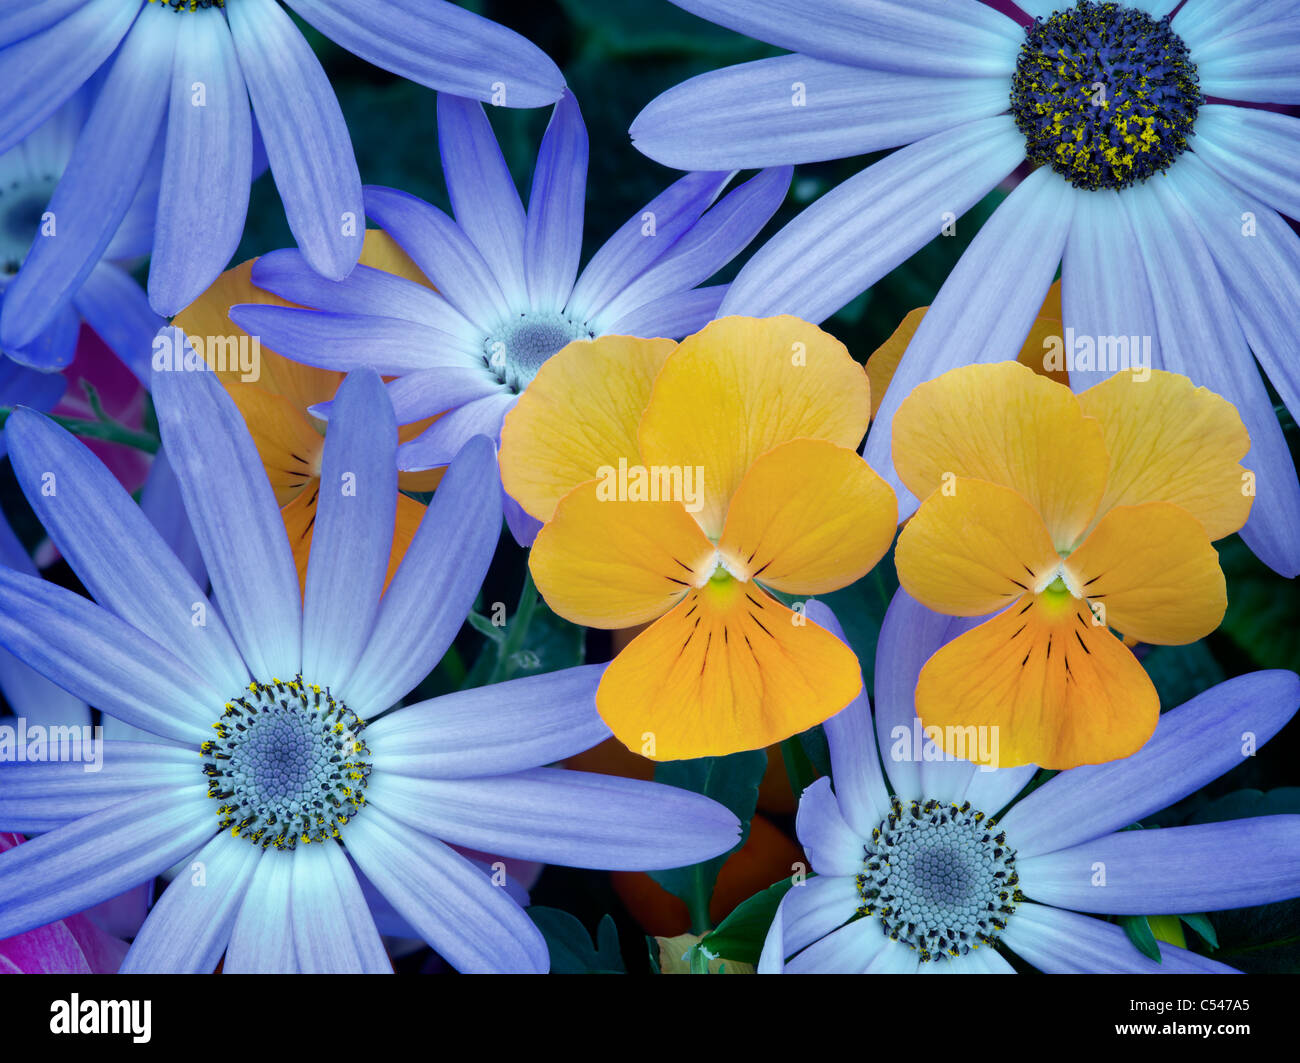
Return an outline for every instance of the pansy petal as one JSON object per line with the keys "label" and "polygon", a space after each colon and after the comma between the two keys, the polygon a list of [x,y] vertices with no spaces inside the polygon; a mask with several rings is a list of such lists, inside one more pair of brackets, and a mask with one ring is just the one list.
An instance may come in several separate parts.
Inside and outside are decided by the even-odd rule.
{"label": "pansy petal", "polygon": [[410,828],[376,808],[369,808],[348,825],[348,849],[363,872],[430,945],[460,972],[544,973],[549,965],[547,946],[539,930],[504,890],[492,885],[489,877],[445,844]]}
{"label": "pansy petal", "polygon": [[984,480],[1015,490],[1040,514],[1058,549],[1068,549],[1087,528],[1107,483],[1108,457],[1100,425],[1086,416],[1070,390],[1012,360],[988,365],[973,365],[955,369],[916,387],[899,406],[893,422],[893,457],[898,474],[908,489],[922,501],[956,477]]}
{"label": "pansy petal", "polygon": [[361,183],[346,125],[329,80],[312,50],[288,14],[274,0],[250,0],[225,9],[235,46],[290,228],[308,261],[324,276],[337,280],[347,275],[359,259],[364,233]]}
{"label": "pansy petal", "polygon": [[692,594],[632,641],[609,665],[597,693],[597,706],[607,725],[626,746],[656,760],[717,756],[767,746],[820,723],[849,704],[863,688],[858,659],[839,639],[747,584],[732,579]]}
{"label": "pansy petal", "polygon": [[1110,763],[1084,766],[1059,774],[1018,802],[1002,819],[1002,825],[1015,840],[1016,851],[1026,857],[1057,850],[1112,832],[1172,805],[1236,767],[1284,727],[1300,707],[1300,678],[1290,671],[1273,670],[1239,676],[1221,683],[1161,716],[1151,740],[1132,756]]}
{"label": "pansy petal", "polygon": [[1147,380],[1130,372],[1122,372],[1080,394],[1079,403],[1086,414],[1100,422],[1111,464],[1099,513],[1106,513],[1117,506],[1161,501],[1175,504],[1197,518],[1213,541],[1240,529],[1250,512],[1252,496],[1242,488],[1248,474],[1239,463],[1249,450],[1250,439],[1235,408],[1228,401],[1182,376],[1162,372]]}
{"label": "pansy petal", "polygon": [[722,318],[682,342],[661,369],[639,428],[640,454],[646,465],[704,468],[703,508],[697,516],[706,533],[714,539],[721,535],[729,502],[750,466],[762,454],[777,445],[799,437],[823,439],[854,450],[860,443],[869,419],[870,399],[866,374],[840,341],[807,322],[789,316],[774,319]]}
{"label": "pansy petal", "polygon": [[1183,508],[1167,502],[1152,502],[1134,506],[1120,506],[1110,511],[1065,562],[1066,571],[1094,606],[1101,610],[1106,625],[1143,642],[1173,645],[1185,644],[1206,636],[1221,623],[1227,604],[1225,580],[1216,555],[1200,522]]}
{"label": "pansy petal", "polygon": [[816,594],[838,589],[861,578],[882,558],[892,542],[897,523],[897,508],[892,489],[852,449],[819,439],[797,439],[774,448],[758,458],[744,475],[731,501],[719,549],[732,560],[732,573],[787,593]]}
{"label": "pansy petal", "polygon": [[933,610],[962,617],[987,615],[1038,589],[1038,584],[1058,566],[1060,558],[1040,515],[1022,495],[1008,487],[980,479],[953,478],[927,498],[901,532],[895,556],[901,585],[910,596]]}
{"label": "pansy petal", "polygon": [[552,609],[567,619],[585,626],[608,628],[626,627],[656,619],[682,600],[692,586],[707,580],[714,548],[680,501],[622,500],[600,480],[589,480],[566,495],[536,538],[529,565],[540,592]]}
{"label": "pansy petal", "polygon": [[1156,690],[1133,654],[1078,602],[1046,603],[1039,597],[1011,607],[939,649],[921,671],[916,692],[916,706],[924,726],[942,728],[944,748],[959,754],[978,740],[979,728],[987,728],[989,749],[996,749],[997,763],[1008,768],[1032,762],[1048,768],[1066,768],[1128,756],[1140,748],[1151,735],[1160,711]]}
{"label": "pansy petal", "polygon": [[545,362],[514,408],[506,415],[502,430],[500,462],[505,490],[537,519],[549,520],[561,498],[579,484],[598,476],[602,466],[615,467],[621,457],[630,467],[639,464],[637,429],[658,372],[677,345],[666,339],[643,340],[629,336],[602,336],[592,341],[571,343]]}

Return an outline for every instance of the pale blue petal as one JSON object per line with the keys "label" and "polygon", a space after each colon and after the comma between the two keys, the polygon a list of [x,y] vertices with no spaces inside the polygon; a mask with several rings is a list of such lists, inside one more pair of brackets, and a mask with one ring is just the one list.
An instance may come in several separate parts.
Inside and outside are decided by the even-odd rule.
{"label": "pale blue petal", "polygon": [[521,36],[458,5],[440,0],[422,0],[417,6],[400,0],[292,0],[290,6],[328,37],[364,59],[427,87],[509,107],[539,107],[554,102],[564,89],[564,76],[545,53]]}
{"label": "pale blue petal", "polygon": [[298,847],[292,857],[291,905],[293,938],[299,969],[306,974],[391,973],[392,967],[356,877],[341,847],[331,842],[320,845],[311,844]]}
{"label": "pale blue petal", "polygon": [[182,867],[149,913],[123,963],[120,973],[179,974],[212,974],[227,947],[236,917],[263,851],[244,839],[234,838],[223,832],[214,836],[190,863]]}
{"label": "pale blue petal", "polygon": [[917,502],[894,472],[892,457],[892,419],[900,404],[916,386],[958,366],[1014,359],[1021,349],[1055,275],[1071,224],[1075,190],[1049,167],[1036,169],[1007,197],[981,229],[947,278],[905,351],[873,423],[864,452],[867,461],[896,489],[901,520],[912,513]]}
{"label": "pale blue petal", "polygon": [[1010,75],[1023,40],[1023,30],[1010,18],[975,0],[916,0],[864,3],[860,0],[818,0],[794,8],[785,0],[747,0],[743,5],[730,0],[672,0],[677,6],[741,33],[778,46],[822,58],[871,68],[932,75]]}
{"label": "pale blue petal", "polygon": [[473,439],[451,464],[438,487],[416,533],[384,595],[369,647],[341,691],[336,692],[364,719],[390,708],[433,669],[464,623],[494,554],[501,527],[500,494],[495,449],[489,440]]}
{"label": "pale blue petal", "polygon": [[439,92],[437,105],[439,149],[445,178],[456,221],[475,244],[492,269],[504,290],[513,293],[527,293],[524,271],[525,210],[481,102]]}
{"label": "pale blue petal", "polygon": [[768,222],[784,200],[789,187],[792,171],[788,166],[765,170],[729,194],[713,207],[648,269],[611,302],[590,325],[597,332],[613,331],[608,323],[628,315],[650,303],[693,287],[707,280],[746,246]]}
{"label": "pale blue petal", "polygon": [[642,870],[685,867],[727,852],[740,842],[740,827],[735,815],[722,805],[697,793],[646,781],[554,768],[537,768],[504,776],[472,779],[438,780],[375,772],[368,781],[367,802],[425,834],[481,851],[566,866],[620,870]]}
{"label": "pale blue petal", "polygon": [[291,895],[294,852],[266,849],[259,857],[234,921],[222,971],[231,974],[299,974],[291,916]]}
{"label": "pale blue petal", "polygon": [[219,8],[192,11],[179,21],[166,130],[166,145],[157,209],[156,234],[148,286],[151,304],[161,313],[170,315],[179,312],[206,290],[233,257],[243,231],[247,211],[252,160],[252,129],[248,94],[225,16]]}
{"label": "pale blue petal", "polygon": [[1071,912],[1035,904],[1021,904],[1009,921],[1001,941],[1025,960],[1046,973],[1077,974],[1139,973],[1152,974],[1235,973],[1233,969],[1221,963],[1166,943],[1160,942],[1161,962],[1157,964],[1141,953],[1119,925]]}
{"label": "pale blue petal", "polygon": [[144,794],[78,820],[0,854],[0,941],[91,907],[157,875],[182,858],[203,846],[216,832],[216,819],[203,783],[188,788],[159,790]]}
{"label": "pale blue petal", "polygon": [[264,140],[271,169],[284,204],[287,222],[308,262],[324,276],[338,280],[346,276],[359,260],[365,230],[361,183],[346,124],[328,79],[313,51],[287,13],[273,0],[242,0],[225,8],[238,59]]}
{"label": "pale blue petal", "polygon": [[84,320],[143,384],[147,386],[150,374],[150,360],[153,338],[167,322],[153,311],[144,292],[130,275],[110,263],[100,262],[92,271],[74,298],[74,305]]}
{"label": "pale blue petal", "polygon": [[527,308],[519,301],[518,293],[504,293],[490,267],[469,237],[441,210],[407,193],[376,186],[367,186],[364,191],[366,211],[399,245],[443,296],[482,332],[489,333],[505,318]]}
{"label": "pale blue petal", "polygon": [[219,690],[161,646],[89,600],[51,583],[0,568],[0,644],[46,677],[57,676],[59,685],[80,699],[145,730],[195,746],[209,737],[216,707],[222,705],[234,691]]}
{"label": "pale blue petal", "polygon": [[789,313],[816,323],[825,319],[942,232],[946,212],[959,217],[1009,174],[1024,157],[1024,138],[1005,114],[971,123],[904,147],[836,187],[800,213],[753,255],[734,281],[719,311],[723,315],[772,316]]}
{"label": "pale blue petal", "polygon": [[72,157],[46,209],[56,219],[54,232],[38,237],[21,269],[6,290],[0,322],[0,341],[7,347],[23,347],[48,325],[62,303],[74,294],[98,262],[126,214],[147,167],[157,132],[161,125],[170,85],[170,67],[178,19],[147,10],[127,37],[86,122]]}
{"label": "pale blue petal", "polygon": [[1279,670],[1250,673],[1219,684],[1161,716],[1153,735],[1138,752],[1119,760],[1074,768],[1057,775],[1017,804],[1001,820],[1018,853],[1026,857],[1048,852],[1107,834],[1177,802],[1242,763],[1290,720],[1300,706],[1300,681],[1294,673]]}
{"label": "pale blue petal", "polygon": [[397,425],[380,376],[368,369],[349,373],[337,391],[323,452],[318,503],[304,590],[303,623],[303,674],[310,682],[334,689],[342,685],[360,659],[371,634],[385,582],[394,530],[398,490],[396,465]]}
{"label": "pale blue petal", "polygon": [[[1290,217],[1300,217],[1300,118],[1258,109],[1220,105],[1203,105],[1197,114],[1193,154],[1235,185]],[[1237,220],[1241,221],[1241,211],[1236,211]]]}
{"label": "pale blue petal", "polygon": [[1162,361],[1167,370],[1180,373],[1234,403],[1250,435],[1251,448],[1242,463],[1256,474],[1256,493],[1248,522],[1240,534],[1259,558],[1276,571],[1291,578],[1300,572],[1300,486],[1288,447],[1218,269],[1201,234],[1203,222],[1191,212],[1179,188],[1187,168],[1175,166],[1163,180],[1126,190],[1124,202],[1143,253],[1160,328]]}
{"label": "pale blue petal", "polygon": [[1196,66],[1200,91],[1210,97],[1265,103],[1300,104],[1300,65],[1295,61],[1300,44],[1300,19],[1292,8],[1282,17],[1268,20],[1223,36],[1199,48],[1192,56]]}
{"label": "pale blue petal", "polygon": [[[867,693],[864,689],[849,705],[826,721],[824,727],[828,743],[835,793],[844,817],[858,835],[865,837],[884,820],[890,808],[889,797],[880,763]],[[847,645],[843,630],[830,608],[812,599],[806,606],[806,616],[814,623],[828,630]]]}
{"label": "pale blue petal", "polygon": [[[56,11],[50,4],[14,3],[0,16],[4,45],[0,55],[0,149],[4,152],[27,136],[86,82],[117,48],[138,14],[139,6],[119,0],[78,0],[78,6],[64,18],[45,20],[46,13]],[[25,20],[22,26],[12,26],[10,18]],[[30,35],[21,40],[11,34],[23,31]]]}
{"label": "pale blue petal", "polygon": [[186,512],[177,479],[164,450],[160,449],[155,456],[141,494],[140,509],[158,531],[167,546],[181,562],[198,587],[207,588],[208,578],[198,543]]}
{"label": "pale blue petal", "polygon": [[461,406],[441,417],[417,437],[400,445],[398,449],[398,467],[403,470],[423,470],[447,465],[473,437],[482,435],[495,442],[499,440],[503,419],[519,398],[515,393],[495,391],[489,395]]}
{"label": "pale blue petal", "polygon": [[1300,815],[1269,815],[1255,818],[1159,829],[1121,832],[1048,854],[1016,859],[1021,891],[1030,898],[1053,905],[1103,914],[1121,914],[1198,912],[1267,904],[1300,896]]}
{"label": "pale blue petal", "polygon": [[575,320],[584,322],[594,317],[630,283],[668,250],[692,226],[719,194],[729,179],[729,173],[688,173],[672,184],[620,227],[593,256],[577,281],[566,308]]}
{"label": "pale blue petal", "polygon": [[783,898],[765,943],[758,973],[776,973],[784,964],[784,958],[797,952],[843,925],[854,915],[862,900],[853,877],[819,876],[796,881]]}
{"label": "pale blue petal", "polygon": [[[65,729],[44,732],[50,759],[60,754],[70,759],[32,762],[0,761],[0,830],[33,833],[47,832],[151,790],[183,788],[199,779],[200,765],[193,749],[148,742],[126,742],[106,741],[90,749],[84,742],[85,732],[69,733],[70,720],[53,726]],[[35,721],[26,721],[27,748],[31,751]],[[16,731],[21,724],[7,717],[0,726]]]}
{"label": "pale blue petal", "polygon": [[[153,391],[162,441],[168,451],[214,590],[218,606],[251,674],[262,682],[295,676],[301,668],[301,591],[284,524],[259,456],[240,413],[215,373],[204,370],[154,372]],[[169,328],[159,338],[169,338],[173,351],[183,344],[183,333]]]}
{"label": "pale blue petal", "polygon": [[786,963],[786,973],[849,974],[872,973],[877,964],[890,965],[897,959],[896,954],[900,952],[910,957],[910,967],[897,973],[914,973],[918,964],[916,953],[899,944],[889,941],[884,934],[877,918],[864,917],[838,929],[814,942]]}
{"label": "pale blue petal", "polygon": [[387,773],[446,779],[500,775],[557,762],[591,748],[611,735],[595,709],[595,692],[605,665],[586,665],[457,692],[389,713],[366,728],[365,736],[375,769]]}
{"label": "pale blue petal", "polygon": [[6,347],[4,353],[8,359],[20,365],[32,368],[43,373],[50,373],[67,368],[74,361],[81,325],[81,319],[76,306],[69,300],[55,308],[53,321],[38,334],[30,344],[22,347]]}
{"label": "pale blue petal", "polygon": [[614,335],[627,335],[648,338],[664,337],[679,339],[697,332],[717,316],[719,307],[728,289],[728,285],[720,284],[673,293],[647,303],[610,322],[604,333]]}
{"label": "pale blue petal", "polygon": [[347,825],[348,850],[366,876],[418,933],[455,968],[464,973],[545,973],[549,966],[548,948],[540,932],[504,889],[492,885],[489,877],[443,843],[405,826],[376,808],[369,808]]}
{"label": "pale blue petal", "polygon": [[[1222,37],[1275,17],[1291,6],[1291,0],[1187,0],[1180,9],[1173,22],[1174,29],[1191,50],[1194,61],[1200,49]],[[1037,0],[1045,4],[1050,0]]]}
{"label": "pale blue petal", "polygon": [[42,0],[42,2],[10,5],[0,14],[0,47],[6,46],[38,32],[67,17],[84,4],[86,0]]}
{"label": "pale blue petal", "polygon": [[1006,112],[1011,94],[1011,77],[948,77],[918,76],[829,62],[804,55],[790,55],[754,61],[704,73],[681,83],[654,99],[635,119],[629,131],[636,148],[658,162],[681,169],[718,170],[803,163],[850,157],[907,144],[968,122]]}
{"label": "pale blue petal", "polygon": [[864,837],[853,829],[845,820],[827,777],[821,777],[806,788],[800,798],[796,821],[796,833],[815,871],[820,875],[853,876],[862,870],[864,851]]}
{"label": "pale blue petal", "polygon": [[540,148],[529,198],[524,247],[524,267],[530,304],[534,310],[559,311],[565,306],[573,290],[581,253],[588,155],[588,136],[576,99],[570,91],[556,103]]}

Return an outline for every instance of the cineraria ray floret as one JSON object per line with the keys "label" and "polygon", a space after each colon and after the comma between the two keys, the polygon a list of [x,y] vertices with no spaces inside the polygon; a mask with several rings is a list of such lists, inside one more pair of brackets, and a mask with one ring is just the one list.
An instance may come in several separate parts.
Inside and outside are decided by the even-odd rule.
{"label": "cineraria ray floret", "polygon": [[1029,162],[1049,165],[1078,188],[1089,190],[1126,188],[1165,171],[1186,148],[1201,101],[1196,68],[1182,39],[1171,29],[1169,17],[1157,21],[1144,11],[1111,3],[1084,2],[1029,26],[1012,81],[1012,115],[1026,139]]}
{"label": "cineraria ray floret", "polygon": [[212,725],[218,736],[202,744],[203,772],[209,777],[208,796],[222,802],[217,809],[220,827],[265,849],[292,850],[298,845],[340,838],[340,830],[365,804],[366,781],[370,773],[370,752],[358,734],[365,725],[350,709],[318,684],[306,684],[300,675],[290,681],[250,682],[247,693],[227,702],[222,716]]}
{"label": "cineraria ray floret", "polygon": [[965,955],[982,944],[991,946],[1015,909],[1017,879],[1014,850],[1006,844],[1006,836],[983,811],[973,810],[970,802],[945,804],[934,800],[914,801],[906,808],[893,796],[889,815],[872,833],[871,843],[865,844],[863,870],[856,878],[862,916],[878,918],[885,935],[916,950],[922,963]]}
{"label": "cineraria ray floret", "polygon": [[574,340],[595,338],[597,333],[583,322],[576,322],[561,312],[532,311],[519,313],[517,319],[506,321],[484,340],[485,357],[490,369],[494,371],[499,382],[517,394],[527,387],[547,360]]}

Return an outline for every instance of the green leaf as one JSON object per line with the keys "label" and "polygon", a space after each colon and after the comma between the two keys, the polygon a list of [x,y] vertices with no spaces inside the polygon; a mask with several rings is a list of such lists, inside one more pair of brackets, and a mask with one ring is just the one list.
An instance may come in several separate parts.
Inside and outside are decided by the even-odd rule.
{"label": "green leaf", "polygon": [[649,56],[658,59],[666,55],[697,55],[709,58],[710,67],[779,54],[776,49],[662,3],[662,0],[621,0],[617,4],[604,0],[560,0],[560,5],[580,36],[585,49],[603,59],[628,59],[640,56]]}
{"label": "green leaf", "polygon": [[792,879],[786,878],[749,898],[735,908],[712,932],[705,936],[703,943],[714,954],[734,961],[757,964],[764,942],[781,900],[792,886]]}
{"label": "green leaf", "polygon": [[1248,973],[1300,973],[1300,898],[1251,908],[1226,910],[1214,913],[1219,947],[1214,958]]}
{"label": "green leaf", "polygon": [[1142,954],[1157,963],[1161,963],[1161,957],[1159,945],[1153,933],[1146,916],[1121,916],[1120,921],[1129,939]]}
{"label": "green leaf", "polygon": [[1204,804],[1185,820],[1186,824],[1200,824],[1226,821],[1278,814],[1300,814],[1300,787],[1280,787],[1265,791],[1247,788],[1235,791]]}
{"label": "green leaf", "polygon": [[1217,937],[1214,928],[1207,915],[1202,913],[1184,914],[1179,916],[1181,921],[1196,932],[1212,950],[1219,948]]}
{"label": "green leaf", "polygon": [[1294,593],[1294,583],[1275,574],[1254,556],[1239,537],[1235,536],[1216,545],[1227,582],[1228,607],[1220,629],[1259,667],[1294,669],[1300,657],[1300,597]]}
{"label": "green leaf", "polygon": [[798,735],[784,740],[780,743],[784,765],[791,789],[797,801],[803,791],[816,779],[816,771],[806,753]]}
{"label": "green leaf", "polygon": [[756,806],[759,785],[766,769],[767,759],[764,749],[717,757],[656,763],[654,781],[708,796],[731,810],[741,822],[742,833],[739,843],[730,852],[689,867],[648,872],[658,884],[686,903],[692,919],[692,932],[702,934],[710,928],[708,908],[718,874],[727,857],[745,843]]}
{"label": "green leaf", "polygon": [[1140,661],[1157,690],[1162,710],[1167,710],[1180,705],[1227,678],[1223,669],[1203,641],[1180,646],[1151,646],[1144,653]]}
{"label": "green leaf", "polygon": [[561,910],[535,906],[527,909],[527,913],[543,935],[550,954],[552,974],[625,973],[616,927],[611,916],[607,914],[602,919],[597,930],[597,942],[594,947],[586,928],[575,916]]}
{"label": "green leaf", "polygon": [[495,643],[503,643],[506,637],[502,627],[493,624],[489,618],[477,612],[471,611],[467,618],[472,627]]}

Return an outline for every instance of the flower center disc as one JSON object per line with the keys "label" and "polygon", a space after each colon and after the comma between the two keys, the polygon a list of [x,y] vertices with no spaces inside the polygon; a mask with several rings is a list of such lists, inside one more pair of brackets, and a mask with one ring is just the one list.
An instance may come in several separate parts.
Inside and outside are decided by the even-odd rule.
{"label": "flower center disc", "polygon": [[10,277],[18,272],[42,224],[43,217],[58,180],[56,175],[17,181],[0,189],[0,277]]}
{"label": "flower center disc", "polygon": [[1165,171],[1186,148],[1202,98],[1186,44],[1171,30],[1169,19],[1156,20],[1142,11],[1112,3],[1083,2],[1030,25],[1013,77],[1011,111],[1026,141],[1029,162],[1049,165],[1077,187],[1092,190],[1104,188],[1121,189]]}
{"label": "flower center disc", "polygon": [[186,13],[213,8],[225,8],[225,0],[147,0],[151,4],[156,3],[162,8],[168,8],[177,13]]}
{"label": "flower center disc", "polygon": [[930,800],[923,805],[914,801],[907,809],[894,797],[888,818],[873,831],[872,842],[865,847],[864,868],[857,878],[861,914],[878,918],[886,935],[918,951],[922,962],[945,960],[963,955],[982,944],[991,946],[1007,924],[1004,917],[1014,912],[1016,875],[1013,850],[1005,845],[1005,836],[983,812],[972,810],[969,801],[960,806]]}
{"label": "flower center disc", "polygon": [[319,686],[304,684],[300,675],[291,682],[251,683],[246,693],[226,704],[224,714],[212,725],[218,737],[202,744],[203,772],[209,777],[208,796],[222,802],[217,810],[221,828],[264,848],[294,849],[299,842],[305,844],[339,837],[339,830],[365,803],[364,791],[370,770],[370,754],[359,734],[364,725],[348,707]]}
{"label": "flower center disc", "polygon": [[484,343],[486,361],[500,381],[516,392],[522,391],[533,379],[543,363],[573,340],[594,338],[595,334],[560,313],[533,312],[519,314],[518,318],[501,325]]}

